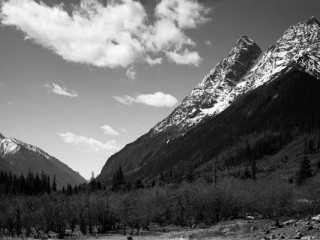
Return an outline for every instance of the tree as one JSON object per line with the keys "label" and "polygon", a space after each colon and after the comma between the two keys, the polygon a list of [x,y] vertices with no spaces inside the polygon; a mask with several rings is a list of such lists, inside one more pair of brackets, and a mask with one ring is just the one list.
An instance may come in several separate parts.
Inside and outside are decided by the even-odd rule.
{"label": "tree", "polygon": [[166,182],[165,181],[164,175],[162,170],[160,174],[160,179],[158,179],[162,182]]}
{"label": "tree", "polygon": [[243,179],[253,178],[252,177],[250,171],[249,172],[248,168],[247,166],[244,172],[241,177]]}
{"label": "tree", "polygon": [[72,187],[69,183],[67,186],[67,193],[68,195],[72,195],[73,191]]}
{"label": "tree", "polygon": [[144,188],[144,186],[141,180],[142,179],[137,179],[135,182],[135,188],[137,189]]}
{"label": "tree", "polygon": [[112,190],[115,191],[116,191],[120,190],[121,186],[125,186],[125,180],[121,165],[120,164],[119,168],[113,176]]}
{"label": "tree", "polygon": [[195,182],[194,181],[195,179],[194,176],[193,168],[192,170],[190,166],[189,169],[187,176],[186,174],[186,178],[189,183]]}
{"label": "tree", "polygon": [[215,161],[214,168],[214,185],[217,186],[217,161]]}
{"label": "tree", "polygon": [[312,177],[313,175],[311,166],[310,161],[306,156],[304,156],[300,164],[300,167],[296,174],[296,183],[299,185],[303,183],[306,179]]}
{"label": "tree", "polygon": [[256,180],[256,171],[257,169],[256,164],[256,160],[257,159],[253,158],[251,163],[251,167],[252,179],[255,180]]}
{"label": "tree", "polygon": [[52,190],[53,192],[57,192],[57,186],[56,181],[56,177],[55,174],[53,179],[52,186]]}
{"label": "tree", "polygon": [[120,164],[119,169],[116,174],[116,178],[119,185],[123,185],[125,184],[125,180],[121,165]]}
{"label": "tree", "polygon": [[89,185],[90,187],[90,191],[93,191],[97,189],[97,182],[94,175],[94,173],[92,170],[92,174]]}

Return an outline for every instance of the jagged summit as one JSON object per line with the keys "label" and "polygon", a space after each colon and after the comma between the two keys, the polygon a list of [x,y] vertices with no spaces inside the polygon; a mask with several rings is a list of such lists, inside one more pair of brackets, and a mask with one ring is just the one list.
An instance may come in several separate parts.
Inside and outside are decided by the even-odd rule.
{"label": "jagged summit", "polygon": [[247,35],[242,35],[238,40],[236,44],[237,45],[241,42],[248,43],[246,44],[251,45],[255,43],[254,40],[250,39]]}
{"label": "jagged summit", "polygon": [[225,98],[238,83],[245,74],[250,70],[254,63],[261,53],[261,50],[257,44],[251,39],[244,35],[239,38],[239,39],[226,58],[219,62],[190,93],[174,111],[170,116],[159,123],[150,131],[154,133],[160,132],[171,127],[176,127],[175,131],[179,135],[189,128],[201,121],[204,117],[208,115],[223,102],[224,102]]}
{"label": "jagged summit", "polygon": [[[210,72],[181,103],[181,104],[170,116],[159,123],[151,130],[151,133],[157,133],[173,127],[178,127],[175,131],[176,135],[182,134],[203,120],[206,116],[213,116],[218,114],[225,109],[240,95],[258,87],[268,82],[283,71],[288,67],[298,64],[298,60],[305,55],[309,54],[308,60],[312,60],[311,55],[315,55],[320,50],[320,26],[318,21],[314,16],[309,19],[292,26],[287,29],[281,38],[264,53],[260,61],[253,67],[255,61],[261,53],[260,49],[253,40],[244,35],[238,40],[228,56],[216,65]],[[305,66],[309,68],[317,67],[314,60],[313,64],[305,62]],[[311,69],[304,69],[308,72],[315,72]]]}
{"label": "jagged summit", "polygon": [[316,17],[313,16],[307,20],[307,24],[312,24],[316,23],[316,24],[320,25],[320,23]]}
{"label": "jagged summit", "polygon": [[0,140],[5,138],[0,132]]}
{"label": "jagged summit", "polygon": [[[311,53],[313,54],[319,51],[320,47],[320,24],[314,24],[316,20],[314,17],[306,21],[301,22],[288,28],[280,39],[265,52],[261,60],[250,72],[244,79],[245,83],[234,90],[242,93],[255,88],[267,82],[284,69],[289,66],[297,62],[299,58],[306,54]],[[311,19],[313,23],[310,23]]]}
{"label": "jagged summit", "polygon": [[[244,35],[240,38],[227,57],[218,63],[190,93],[172,113],[147,133],[108,159],[99,176],[101,180],[110,181],[121,163],[125,174],[133,179],[149,176],[171,168],[182,161],[190,161],[197,164],[212,158],[215,147],[217,152],[221,152],[221,147],[229,147],[230,142],[238,142],[234,138],[237,133],[243,131],[244,126],[250,130],[261,129],[261,125],[279,124],[281,131],[286,127],[300,125],[300,116],[308,122],[320,118],[311,116],[315,113],[318,114],[317,107],[320,100],[318,94],[320,87],[320,65],[320,26],[315,17],[288,28],[275,44],[270,47],[265,51],[260,60],[256,62],[261,51],[254,41]],[[298,121],[299,123],[287,124],[288,121]],[[291,104],[289,108],[287,99],[292,99]],[[296,116],[292,117],[291,112],[295,112]],[[253,123],[259,119],[254,128]],[[304,102],[299,96],[303,95]],[[205,138],[206,133],[211,137]],[[284,115],[288,116],[282,121]]]}

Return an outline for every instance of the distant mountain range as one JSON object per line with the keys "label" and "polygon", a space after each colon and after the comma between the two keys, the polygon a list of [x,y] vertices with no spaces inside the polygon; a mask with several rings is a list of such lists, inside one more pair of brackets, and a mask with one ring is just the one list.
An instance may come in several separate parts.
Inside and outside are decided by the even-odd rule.
{"label": "distant mountain range", "polygon": [[[146,134],[126,146],[108,159],[98,178],[105,182],[110,182],[114,174],[121,164],[126,177],[133,180],[139,178],[144,179],[157,177],[160,173],[174,169],[184,173],[197,170],[213,161],[219,161],[220,168],[243,163],[248,159],[259,159],[266,155],[271,156],[287,146],[307,131],[319,131],[320,124],[320,25],[317,19],[313,17],[290,27],[279,40],[261,55],[261,50],[255,42],[246,36],[240,38],[227,57],[218,63],[167,118],[160,122]],[[244,154],[245,148],[250,149]]]}
{"label": "distant mountain range", "polygon": [[14,138],[6,138],[0,133],[0,171],[10,172],[19,176],[19,175],[24,174],[26,177],[29,171],[40,174],[42,171],[53,179],[54,175],[56,176],[56,182],[58,187],[66,186],[68,184],[74,185],[82,183],[86,181],[79,173],[74,171],[65,164],[53,157],[48,154],[39,148],[25,143]]}

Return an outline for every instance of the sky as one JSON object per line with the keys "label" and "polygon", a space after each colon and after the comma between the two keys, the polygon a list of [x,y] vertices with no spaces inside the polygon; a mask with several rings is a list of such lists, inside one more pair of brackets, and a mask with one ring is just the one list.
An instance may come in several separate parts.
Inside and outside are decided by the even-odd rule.
{"label": "sky", "polygon": [[226,56],[239,38],[244,34],[254,40],[264,50],[274,43],[289,26],[314,16],[320,19],[320,0],[143,0],[139,1],[129,0],[46,0],[42,1],[26,0],[0,0],[1,6],[0,17],[0,133],[7,137],[13,137],[40,148],[68,165],[88,180],[93,172],[97,176],[110,156],[151,129],[154,125],[169,115],[173,110],[218,62]]}

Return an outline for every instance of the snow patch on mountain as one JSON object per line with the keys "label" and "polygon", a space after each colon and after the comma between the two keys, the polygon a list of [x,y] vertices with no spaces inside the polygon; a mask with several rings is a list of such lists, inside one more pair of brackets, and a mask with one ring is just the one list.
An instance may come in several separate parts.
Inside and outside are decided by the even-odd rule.
{"label": "snow patch on mountain", "polygon": [[150,131],[153,133],[157,133],[167,129],[172,126],[178,127],[178,130],[183,131],[190,127],[195,125],[201,121],[205,116],[213,114],[218,111],[221,106],[225,102],[228,95],[232,90],[241,80],[241,79],[254,64],[261,53],[261,49],[257,46],[255,42],[246,36],[242,36],[237,42],[229,54],[228,57],[219,62],[190,93],[182,102],[178,108],[176,108],[170,116],[159,123]]}
{"label": "snow patch on mountain", "polygon": [[261,52],[260,48],[250,39],[245,36],[241,37],[228,56],[216,65],[210,72],[192,91],[172,113],[165,119],[159,123],[151,130],[151,134],[156,134],[175,126],[175,133],[179,135],[184,133],[207,117],[217,115],[228,107],[239,96],[262,85],[270,82],[278,75],[286,71],[292,66],[299,65],[307,72],[315,76],[320,76],[319,55],[320,57],[320,25],[317,19],[313,17],[308,20],[294,25],[287,29],[282,37],[264,53],[260,61],[255,64]]}
{"label": "snow patch on mountain", "polygon": [[21,141],[14,138],[5,138],[0,140],[0,156],[4,158],[9,155],[13,155],[17,152],[23,147],[33,152],[35,152],[39,154],[44,156],[46,159],[50,160],[52,157],[45,152],[40,149],[39,148],[29,144],[27,144]]}
{"label": "snow patch on mountain", "polygon": [[12,139],[8,138],[9,139],[2,139],[0,142],[0,156],[4,158],[4,157],[8,155],[12,155],[16,153],[20,148],[19,144]]}

